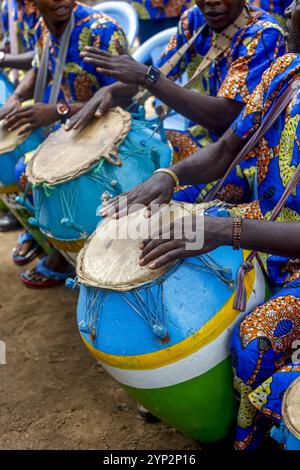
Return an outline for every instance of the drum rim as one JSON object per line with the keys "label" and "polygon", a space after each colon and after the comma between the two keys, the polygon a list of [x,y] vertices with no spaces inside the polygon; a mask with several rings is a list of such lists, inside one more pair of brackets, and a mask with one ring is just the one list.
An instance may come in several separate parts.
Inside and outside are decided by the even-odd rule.
{"label": "drum rim", "polygon": [[[1,150],[0,148],[0,156],[3,155],[4,155],[15,150],[21,145],[25,142],[31,133],[32,132],[28,132],[24,134],[19,134],[16,132],[12,133],[15,135],[16,139],[16,143],[12,144],[9,146],[4,150]],[[4,122],[4,120],[0,120],[0,128],[1,126],[1,122]],[[6,132],[9,133],[9,131]]]}
{"label": "drum rim", "polygon": [[[56,186],[76,179],[89,172],[94,165],[99,164],[102,160],[104,163],[106,159],[106,155],[95,156],[95,158],[87,164],[87,163],[78,170],[71,175],[58,177],[55,182],[50,182],[45,179],[38,178],[32,175],[32,171],[34,163],[39,153],[49,142],[49,138],[53,138],[52,136],[62,130],[62,126],[60,128],[49,134],[49,135],[42,143],[38,148],[28,163],[26,171],[26,175],[30,183],[34,186],[40,186],[47,185],[55,187]],[[112,144],[112,148],[118,148],[123,142],[127,136],[130,131],[132,119],[131,114],[124,110],[120,107],[114,107],[109,110],[108,113],[113,113],[118,114],[122,116],[123,122],[124,127],[121,134],[118,138],[117,141]],[[79,129],[78,133],[82,131]]]}
{"label": "drum rim", "polygon": [[294,381],[293,381],[287,389],[284,394],[282,405],[282,417],[285,424],[288,429],[293,435],[299,439],[300,439],[300,429],[295,428],[294,424],[291,422],[290,417],[288,411],[288,401],[291,393],[296,385],[300,384],[300,377],[299,377]]}

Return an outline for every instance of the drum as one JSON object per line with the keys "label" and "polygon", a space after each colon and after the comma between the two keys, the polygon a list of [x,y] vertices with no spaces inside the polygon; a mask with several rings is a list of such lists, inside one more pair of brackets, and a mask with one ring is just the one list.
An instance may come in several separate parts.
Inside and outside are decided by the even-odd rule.
{"label": "drum", "polygon": [[1,73],[0,74],[0,106],[3,106],[9,96],[13,93],[14,89],[14,88],[13,84],[9,81],[5,74]]}
{"label": "drum", "polygon": [[23,155],[36,149],[44,139],[44,134],[42,130],[36,130],[29,134],[21,135],[16,131],[10,133],[6,127],[3,119],[0,123],[0,193],[18,192],[20,190],[16,181],[15,170],[16,163]]}
{"label": "drum", "polygon": [[288,450],[300,450],[300,376],[289,387],[285,393],[283,400],[282,409],[282,415],[284,423],[283,437],[282,441],[287,451]]}
{"label": "drum", "polygon": [[99,119],[94,119],[88,127],[80,131],[72,130],[67,132],[62,128],[51,134],[41,146],[27,167],[28,180],[32,183],[35,212],[35,217],[32,223],[37,226],[46,234],[53,245],[66,253],[77,253],[83,245],[88,235],[94,231],[100,219],[97,215],[97,209],[103,200],[127,191],[148,178],[156,168],[170,165],[172,152],[168,143],[162,139],[161,135],[153,131],[153,124],[133,116],[119,108],[114,108]]}
{"label": "drum", "polygon": [[[92,354],[99,360],[106,371],[124,387],[133,398],[160,419],[188,436],[205,443],[218,441],[226,436],[235,417],[235,402],[233,392],[233,380],[229,348],[231,332],[242,316],[233,306],[238,270],[246,255],[244,251],[235,251],[229,246],[220,247],[211,253],[182,260],[173,265],[157,270],[139,266],[138,259],[140,254],[139,245],[145,234],[143,230],[148,221],[141,210],[119,220],[105,220],[88,240],[77,259],[77,278],[80,288],[77,314],[79,331],[85,344]],[[253,270],[246,274],[247,312],[265,300],[265,279],[256,260]],[[203,214],[207,206],[178,203],[173,202],[170,206],[175,220],[193,211],[198,215]]]}

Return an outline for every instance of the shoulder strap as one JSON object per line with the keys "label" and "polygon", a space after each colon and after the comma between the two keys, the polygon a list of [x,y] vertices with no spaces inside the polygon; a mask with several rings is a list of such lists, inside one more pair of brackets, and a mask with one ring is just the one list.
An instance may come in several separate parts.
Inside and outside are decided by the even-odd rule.
{"label": "shoulder strap", "polygon": [[[241,28],[247,24],[249,17],[249,10],[246,6],[241,13],[232,24],[229,25],[226,29],[219,33],[216,40],[202,60],[192,78],[185,84],[184,88],[191,88],[195,85],[206,68],[229,47],[234,36]],[[205,23],[204,25],[197,29],[191,38],[176,51],[160,69],[160,71],[163,75],[167,76],[171,71],[180,61],[183,56],[193,44],[197,38],[208,25]],[[148,90],[141,90],[133,98],[135,102],[142,104],[152,95]],[[164,104],[160,106],[159,114],[168,114],[169,110],[168,106]]]}
{"label": "shoulder strap", "polygon": [[[167,62],[160,67],[160,71],[163,75],[167,76],[171,71],[180,61],[183,56],[187,51],[193,44],[197,38],[207,26],[206,22],[205,24],[196,30],[191,38],[185,43],[181,46],[179,50],[174,53],[167,61]],[[140,105],[144,104],[147,99],[153,94],[146,89],[141,89],[133,98],[133,102],[138,102]]]}
{"label": "shoulder strap", "polygon": [[[8,0],[7,7],[8,5],[8,16],[9,30],[9,34],[10,48],[11,54],[18,54],[18,42],[17,33],[14,15],[14,9],[13,0]],[[13,70],[13,74],[14,84],[17,85],[19,77],[19,74],[17,70]]]}
{"label": "shoulder strap", "polygon": [[[256,143],[271,126],[279,115],[298,92],[300,87],[300,80],[293,81],[279,99],[275,102],[271,111],[270,110],[268,121],[266,118],[264,122],[249,141],[239,155],[243,155],[239,162],[243,159],[243,158],[253,147]],[[236,310],[245,311],[246,305],[246,293],[244,283],[245,274],[253,269],[253,260],[257,255],[257,251],[251,251],[244,263],[243,262],[239,270],[237,282],[237,288],[233,306]],[[300,164],[299,162],[294,174],[278,202],[273,210],[271,215],[268,220],[275,221],[278,217],[285,205],[289,197],[293,192],[299,183],[300,181]],[[255,142],[251,145],[248,145],[251,141]],[[255,139],[256,134],[260,136]],[[265,124],[264,130],[262,130],[264,124]],[[245,147],[247,147],[246,151],[244,152]]]}
{"label": "shoulder strap", "polygon": [[[56,104],[61,86],[64,68],[69,47],[70,39],[75,23],[75,16],[73,11],[70,20],[66,27],[61,39],[54,77],[53,78],[49,100],[49,104]],[[34,93],[34,102],[42,102],[47,83],[49,60],[50,39],[50,35],[48,33],[45,46],[43,49],[40,66],[37,74]]]}
{"label": "shoulder strap", "polygon": [[[250,13],[248,7],[246,6],[241,13],[232,24],[230,24],[227,28],[217,35],[215,40],[207,53],[203,58],[197,69],[190,80],[183,87],[187,89],[192,89],[196,85],[204,71],[209,67],[211,63],[215,61],[219,57],[230,47],[232,40],[237,32],[241,30],[248,22]],[[167,105],[163,104],[159,108],[159,114],[163,113],[166,117],[171,109]]]}
{"label": "shoulder strap", "polygon": [[296,80],[289,84],[285,91],[276,99],[271,108],[269,112],[264,119],[256,131],[242,149],[236,157],[228,169],[224,176],[207,195],[204,199],[204,201],[209,201],[213,200],[220,189],[223,185],[227,177],[235,167],[241,163],[247,155],[255,146],[258,142],[265,134],[271,127],[275,121],[293,98],[299,91],[300,84],[300,80]]}

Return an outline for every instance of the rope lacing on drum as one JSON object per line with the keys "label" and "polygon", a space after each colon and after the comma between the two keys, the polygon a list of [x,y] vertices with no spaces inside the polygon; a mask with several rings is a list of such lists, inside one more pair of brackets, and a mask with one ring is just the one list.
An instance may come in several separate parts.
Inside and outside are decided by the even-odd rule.
{"label": "rope lacing on drum", "polygon": [[232,272],[230,268],[220,266],[211,256],[207,254],[203,254],[194,258],[200,261],[200,265],[194,263],[187,260],[185,260],[185,264],[205,272],[216,275],[220,280],[226,284],[231,288],[235,287],[235,282],[232,277]]}
{"label": "rope lacing on drum", "polygon": [[86,295],[86,302],[85,315],[84,319],[78,325],[79,329],[82,333],[89,334],[93,342],[96,338],[97,334],[97,325],[98,319],[108,295],[108,293],[99,290],[95,288],[88,288]]}
{"label": "rope lacing on drum", "polygon": [[[99,173],[98,167],[93,171],[85,175],[91,180],[100,185],[101,185],[101,191],[102,189],[105,191],[110,191],[118,185],[118,184],[116,180],[104,175]],[[103,168],[103,166],[100,167]]]}
{"label": "rope lacing on drum", "polygon": [[44,191],[35,191],[34,194],[34,205],[36,220],[39,225],[39,220],[41,209],[45,196]]}
{"label": "rope lacing on drum", "polygon": [[164,296],[164,290],[162,282],[158,282],[156,285],[157,289],[157,295],[155,296],[153,292],[154,286],[144,287],[143,291],[145,294],[145,299],[141,294],[139,290],[135,291],[129,291],[125,293],[121,293],[121,296],[132,309],[149,325],[155,335],[160,338],[165,338],[167,335],[167,328],[165,319]]}
{"label": "rope lacing on drum", "polygon": [[78,206],[78,180],[73,181],[68,183],[61,188],[57,188],[61,205],[63,216],[60,223],[76,230],[80,232],[83,236],[87,236],[87,235],[83,227],[75,222],[75,218],[76,216],[75,212]]}

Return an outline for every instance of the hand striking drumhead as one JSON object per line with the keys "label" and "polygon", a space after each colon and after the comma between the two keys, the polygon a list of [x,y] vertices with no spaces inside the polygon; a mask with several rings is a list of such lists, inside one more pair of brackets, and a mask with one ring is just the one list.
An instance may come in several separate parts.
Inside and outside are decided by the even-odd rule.
{"label": "hand striking drumhead", "polygon": [[77,273],[79,282],[92,286],[119,291],[129,290],[143,285],[161,277],[176,262],[158,269],[152,270],[147,267],[138,265],[141,252],[139,246],[144,239],[149,237],[149,233],[157,234],[162,219],[165,226],[170,219],[174,221],[179,218],[195,213],[199,215],[204,213],[207,204],[196,205],[172,202],[150,218],[145,218],[145,209],[141,209],[122,218],[105,220],[88,240],[78,256],[77,261]]}

